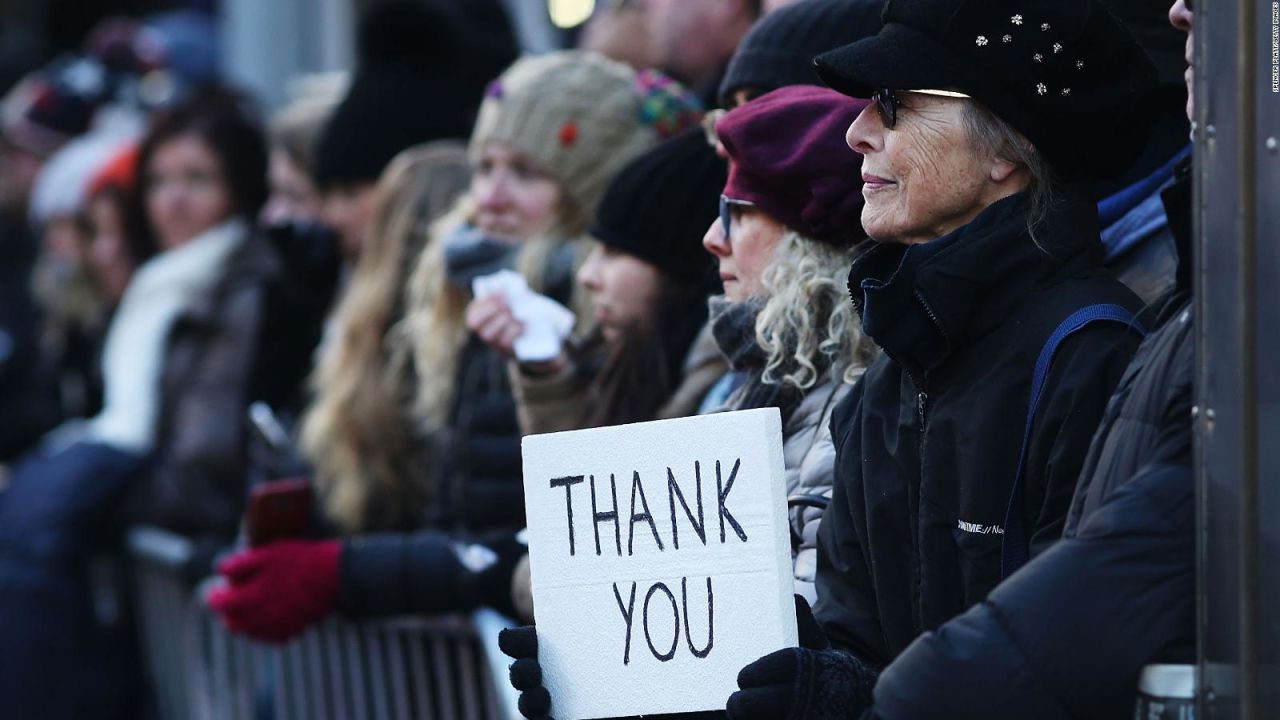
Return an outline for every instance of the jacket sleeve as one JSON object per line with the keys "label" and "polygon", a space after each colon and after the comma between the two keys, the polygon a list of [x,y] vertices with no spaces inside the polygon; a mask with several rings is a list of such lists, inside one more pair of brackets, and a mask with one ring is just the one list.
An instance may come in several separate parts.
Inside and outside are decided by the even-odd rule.
{"label": "jacket sleeve", "polygon": [[1139,673],[1143,665],[1168,658],[1169,653],[1188,648],[1194,641],[1194,486],[1192,469],[1184,464],[1147,465],[1083,523],[1077,536],[1060,541],[995,589],[986,601],[915,641],[881,675],[874,693],[874,706],[863,717],[886,720],[944,717],[1131,718]]}
{"label": "jacket sleeve", "polygon": [[851,480],[843,474],[860,464],[860,438],[849,430],[857,427],[864,384],[859,382],[835,409],[830,427],[836,453],[834,481],[831,500],[819,529],[816,586],[818,600],[814,613],[833,646],[853,652],[867,663],[880,667],[890,660],[878,619],[880,615],[876,599],[869,590],[873,586],[863,549],[866,544],[857,536],[854,515],[858,500],[847,491]]}
{"label": "jacket sleeve", "polygon": [[559,371],[550,375],[532,375],[523,371],[517,361],[508,363],[508,375],[516,405],[520,428],[523,434],[538,434],[578,429],[582,405],[587,392],[588,383],[571,361]]}
{"label": "jacket sleeve", "polygon": [[[815,426],[807,428],[806,449],[796,466],[786,468],[790,495],[807,495],[830,500],[835,470],[835,448],[830,427],[833,410],[849,389],[848,385],[841,383],[836,385],[819,410]],[[800,542],[793,559],[795,591],[803,596],[811,606],[816,602],[815,578],[816,574],[818,534],[824,512],[823,508],[803,505],[788,508],[793,529],[799,530]]]}
{"label": "jacket sleeve", "polygon": [[1108,322],[1089,326],[1064,341],[1053,360],[1032,428],[1023,480],[1023,511],[1032,558],[1060,538],[1078,479],[1092,440],[1111,396],[1141,340],[1135,332],[1116,323]]}
{"label": "jacket sleeve", "polygon": [[383,534],[354,537],[345,541],[341,558],[339,582],[339,608],[348,616],[360,618],[413,614],[430,614],[469,611],[483,604],[512,616],[512,582],[515,566],[528,549],[515,540],[512,533],[498,531],[469,538],[437,531],[422,531],[414,533]]}

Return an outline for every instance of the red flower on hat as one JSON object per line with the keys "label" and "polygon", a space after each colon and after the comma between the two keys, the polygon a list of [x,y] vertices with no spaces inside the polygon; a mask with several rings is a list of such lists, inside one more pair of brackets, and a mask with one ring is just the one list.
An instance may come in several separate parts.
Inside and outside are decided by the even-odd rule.
{"label": "red flower on hat", "polygon": [[562,145],[567,147],[573,145],[578,136],[578,126],[572,121],[567,121],[560,129],[558,136],[559,141]]}

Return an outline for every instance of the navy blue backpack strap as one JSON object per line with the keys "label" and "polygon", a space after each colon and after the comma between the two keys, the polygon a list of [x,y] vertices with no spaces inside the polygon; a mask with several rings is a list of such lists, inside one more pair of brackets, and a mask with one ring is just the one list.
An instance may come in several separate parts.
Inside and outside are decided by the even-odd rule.
{"label": "navy blue backpack strap", "polygon": [[1029,538],[1025,527],[1023,501],[1023,478],[1033,423],[1055,353],[1063,341],[1072,334],[1095,322],[1105,321],[1122,323],[1144,337],[1147,333],[1131,312],[1122,306],[1114,304],[1095,304],[1079,309],[1064,319],[1048,338],[1037,359],[1032,379],[1030,398],[1017,469],[1005,518],[1001,558],[1001,579],[1007,578],[1029,560]]}

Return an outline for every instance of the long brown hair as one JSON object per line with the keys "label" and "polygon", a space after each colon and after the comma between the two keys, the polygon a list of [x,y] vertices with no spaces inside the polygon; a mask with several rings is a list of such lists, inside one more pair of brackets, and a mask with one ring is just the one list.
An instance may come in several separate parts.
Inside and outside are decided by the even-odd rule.
{"label": "long brown hair", "polygon": [[427,502],[421,444],[405,411],[412,399],[414,379],[408,355],[394,339],[405,308],[405,289],[412,264],[428,240],[430,224],[464,191],[470,178],[465,146],[455,141],[442,141],[408,149],[396,157],[382,174],[376,189],[374,226],[333,320],[334,325],[311,383],[317,396],[303,419],[301,437],[303,450],[314,465],[317,485],[328,517],[347,533],[403,527]]}
{"label": "long brown hair", "polygon": [[705,282],[692,282],[675,278],[664,272],[659,272],[660,290],[646,316],[648,320],[625,330],[621,337],[604,347],[601,334],[597,331],[584,343],[583,354],[604,353],[604,360],[590,385],[580,421],[580,426],[586,428],[654,420],[682,382],[684,362],[696,338],[706,322],[708,289]]}

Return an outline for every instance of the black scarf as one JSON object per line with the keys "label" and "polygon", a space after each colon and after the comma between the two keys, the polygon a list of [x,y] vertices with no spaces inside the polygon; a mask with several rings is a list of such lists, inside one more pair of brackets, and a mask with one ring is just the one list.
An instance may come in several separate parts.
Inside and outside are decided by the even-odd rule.
{"label": "black scarf", "polygon": [[767,356],[756,340],[756,320],[765,303],[764,299],[758,298],[734,304],[721,296],[710,301],[711,328],[714,339],[734,371],[745,375],[745,381],[731,396],[727,404],[731,409],[740,410],[775,407],[780,409],[784,427],[803,399],[804,393],[793,386],[775,382],[765,382],[763,376]]}
{"label": "black scarf", "polygon": [[[469,294],[472,290],[472,281],[499,271],[513,269],[523,244],[494,239],[469,223],[464,223],[444,238],[444,256],[446,275],[450,283]],[[546,260],[542,289],[533,289],[566,305],[572,297],[576,263],[573,243],[565,242],[556,247]]]}
{"label": "black scarf", "polygon": [[465,222],[444,238],[444,257],[447,279],[452,284],[470,294],[473,280],[505,269],[512,269],[519,249],[518,244],[493,239],[471,224]]}

